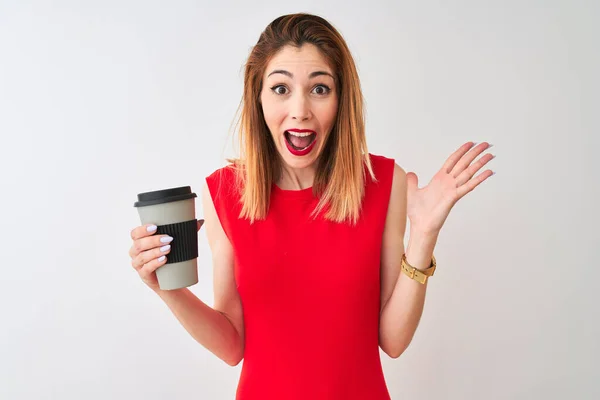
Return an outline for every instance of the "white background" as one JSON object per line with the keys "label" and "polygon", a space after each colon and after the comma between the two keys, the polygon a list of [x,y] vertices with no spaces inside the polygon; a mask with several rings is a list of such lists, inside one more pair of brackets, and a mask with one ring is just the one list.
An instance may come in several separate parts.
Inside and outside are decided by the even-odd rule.
{"label": "white background", "polygon": [[[429,286],[424,314],[412,344],[398,360],[381,354],[392,399],[600,399],[599,374],[599,179],[598,145],[600,5],[593,1],[327,1],[235,1],[0,1],[1,262],[0,291],[0,399],[233,399],[242,363],[231,368],[193,340],[157,296],[145,287],[129,264],[130,230],[140,223],[133,204],[139,192],[189,184],[199,194],[205,177],[234,155],[231,127],[242,92],[243,63],[263,28],[281,14],[304,11],[325,16],[342,32],[355,56],[367,105],[367,132],[370,152],[391,157],[426,184],[451,152],[467,141],[490,141],[497,158],[488,165],[497,173],[456,204],[442,231],[435,252],[439,267]],[[209,305],[213,304],[211,258],[204,233],[200,231],[199,283],[191,290]],[[203,215],[198,198],[197,213]]]}

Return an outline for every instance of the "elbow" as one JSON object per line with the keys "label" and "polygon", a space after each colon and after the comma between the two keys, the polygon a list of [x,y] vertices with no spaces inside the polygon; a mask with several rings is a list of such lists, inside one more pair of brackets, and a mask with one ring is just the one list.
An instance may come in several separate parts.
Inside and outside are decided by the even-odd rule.
{"label": "elbow", "polygon": [[382,347],[383,350],[390,358],[395,359],[399,358],[404,352],[408,347],[409,343],[405,344],[407,345],[402,345],[388,346]]}
{"label": "elbow", "polygon": [[395,351],[388,354],[392,359],[396,359],[400,357],[400,356],[404,351],[404,349],[396,351]]}
{"label": "elbow", "polygon": [[390,358],[395,359],[399,358],[403,353],[406,349],[405,347],[403,348],[393,349],[386,353]]}
{"label": "elbow", "polygon": [[225,360],[224,361],[230,366],[234,367],[236,366],[243,360],[244,356],[244,350],[243,345],[240,345],[232,355]]}
{"label": "elbow", "polygon": [[229,360],[225,360],[226,363],[230,366],[234,367],[236,366],[241,362],[243,358],[238,358]]}
{"label": "elbow", "polygon": [[384,351],[390,358],[395,359],[399,358],[399,357],[402,353],[402,351],[389,349],[388,350],[384,350]]}

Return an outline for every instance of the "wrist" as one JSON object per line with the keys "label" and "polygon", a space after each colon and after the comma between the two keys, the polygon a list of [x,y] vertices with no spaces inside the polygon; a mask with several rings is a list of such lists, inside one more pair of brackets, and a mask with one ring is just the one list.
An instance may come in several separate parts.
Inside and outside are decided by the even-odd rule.
{"label": "wrist", "polygon": [[178,295],[183,292],[184,292],[186,288],[175,289],[169,290],[163,290],[158,287],[154,288],[153,286],[152,288],[153,292],[157,294],[161,299],[166,300],[167,298],[171,298]]}
{"label": "wrist", "polygon": [[406,260],[408,264],[420,270],[424,270],[430,267],[434,250],[439,232],[427,232],[411,229],[409,241],[406,250]]}
{"label": "wrist", "polygon": [[419,244],[419,246],[426,246],[433,243],[434,245],[437,241],[439,235],[439,231],[428,231],[420,229],[415,227],[410,229],[409,236],[409,244],[411,240],[415,244]]}

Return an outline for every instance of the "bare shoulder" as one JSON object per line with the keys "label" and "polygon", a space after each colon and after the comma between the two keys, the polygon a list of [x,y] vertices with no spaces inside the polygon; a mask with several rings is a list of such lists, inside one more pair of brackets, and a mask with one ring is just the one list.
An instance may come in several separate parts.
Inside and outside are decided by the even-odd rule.
{"label": "bare shoulder", "polygon": [[394,165],[394,169],[392,185],[392,193],[395,191],[400,191],[405,190],[406,182],[406,173],[404,169],[395,162]]}
{"label": "bare shoulder", "polygon": [[386,232],[389,236],[391,230],[396,235],[400,235],[403,237],[406,224],[407,182],[405,170],[395,162],[388,208],[386,218],[384,236],[385,241]]}
{"label": "bare shoulder", "polygon": [[227,238],[222,226],[218,215],[216,209],[210,189],[207,182],[205,180],[202,192],[202,206],[204,214],[206,232],[211,250],[217,245],[227,248],[227,244],[231,245],[228,239],[226,242],[223,240]]}

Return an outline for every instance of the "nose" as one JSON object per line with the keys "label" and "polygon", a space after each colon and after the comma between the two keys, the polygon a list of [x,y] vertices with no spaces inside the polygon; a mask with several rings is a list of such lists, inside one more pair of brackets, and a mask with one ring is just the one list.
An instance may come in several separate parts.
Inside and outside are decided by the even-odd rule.
{"label": "nose", "polygon": [[304,121],[309,119],[311,114],[310,105],[309,101],[303,94],[298,94],[291,99],[291,103],[290,116],[295,120]]}

